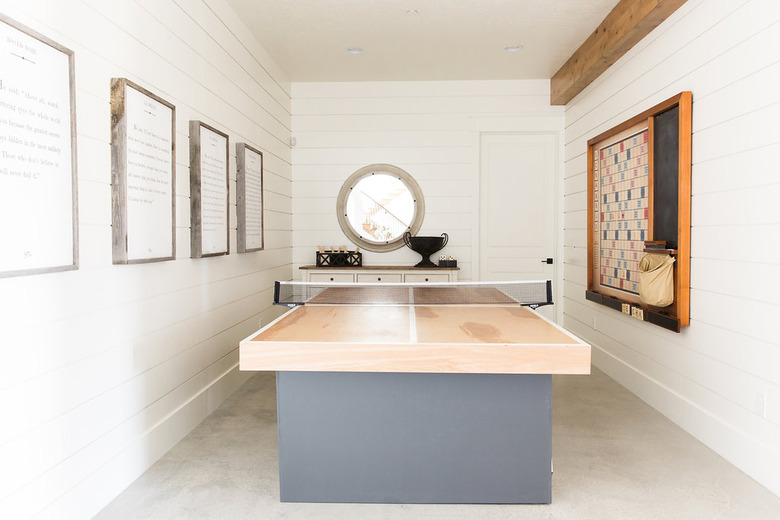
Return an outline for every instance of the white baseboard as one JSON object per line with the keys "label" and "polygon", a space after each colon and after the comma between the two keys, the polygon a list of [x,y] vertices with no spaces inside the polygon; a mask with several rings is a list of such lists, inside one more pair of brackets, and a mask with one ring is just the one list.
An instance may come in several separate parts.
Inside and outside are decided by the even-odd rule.
{"label": "white baseboard", "polygon": [[248,380],[253,374],[239,371],[237,363],[204,386],[193,396],[140,436],[100,467],[87,478],[73,486],[68,492],[49,504],[36,518],[65,518],[70,519],[91,518],[101,510],[207,417],[213,411]]}
{"label": "white baseboard", "polygon": [[759,442],[735,425],[729,424],[640,371],[604,350],[593,344],[592,355],[592,364],[605,373],[679,426],[688,433],[707,446],[776,495],[780,496],[780,474],[777,470],[780,465],[780,454]]}

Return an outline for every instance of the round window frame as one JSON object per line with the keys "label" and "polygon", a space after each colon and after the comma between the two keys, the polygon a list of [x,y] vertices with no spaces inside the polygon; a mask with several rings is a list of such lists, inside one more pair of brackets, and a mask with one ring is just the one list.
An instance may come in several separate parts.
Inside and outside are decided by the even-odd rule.
{"label": "round window frame", "polygon": [[410,174],[401,168],[388,164],[372,164],[356,170],[344,183],[339,192],[337,200],[337,216],[340,227],[349,240],[361,248],[373,252],[390,252],[404,247],[403,234],[392,240],[383,243],[366,240],[353,229],[346,214],[346,208],[347,200],[352,190],[361,180],[375,174],[385,174],[398,178],[407,188],[411,194],[415,205],[412,221],[407,229],[414,236],[422,226],[425,210],[425,203],[422,191],[418,184]]}

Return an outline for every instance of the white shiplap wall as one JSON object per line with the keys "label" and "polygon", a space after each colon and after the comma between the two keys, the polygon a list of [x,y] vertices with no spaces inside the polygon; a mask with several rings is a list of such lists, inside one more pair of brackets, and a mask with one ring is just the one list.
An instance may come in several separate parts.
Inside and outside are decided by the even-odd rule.
{"label": "white shiplap wall", "polygon": [[[780,494],[780,260],[780,177],[777,164],[780,145],[780,3],[775,0],[691,0],[566,106],[564,210],[565,288],[564,325],[594,344],[594,363],[775,493]],[[693,91],[692,253],[691,264],[691,324],[680,334],[674,334],[586,301],[586,140],[684,89]]]}
{"label": "white shiplap wall", "polygon": [[[449,233],[449,243],[442,253],[458,258],[461,279],[476,279],[479,185],[479,132],[554,132],[563,134],[563,109],[549,106],[549,80],[528,81],[329,83],[294,83],[292,127],[297,144],[293,149],[293,267],[314,263],[317,245],[338,245],[347,243],[336,219],[336,198],[343,181],[359,168],[372,163],[389,163],[403,168],[421,185],[427,209],[420,235]],[[420,260],[420,256],[405,247],[390,253],[364,252],[364,264],[412,265]]]}
{"label": "white shiplap wall", "polygon": [[[271,307],[273,280],[291,278],[291,227],[290,86],[285,77],[223,0],[106,2],[101,0],[0,1],[1,12],[75,51],[79,182],[80,270],[0,280],[0,409],[4,410],[0,438],[0,518],[86,518],[95,513],[213,410],[248,377],[237,370],[237,342],[279,313]],[[176,236],[177,260],[129,267],[111,265],[110,140],[110,78],[126,77],[176,105]],[[266,251],[236,255],[235,156],[231,157],[230,256],[189,260],[189,179],[188,120],[200,119],[229,134],[232,156],[237,142],[244,141],[264,151]]]}

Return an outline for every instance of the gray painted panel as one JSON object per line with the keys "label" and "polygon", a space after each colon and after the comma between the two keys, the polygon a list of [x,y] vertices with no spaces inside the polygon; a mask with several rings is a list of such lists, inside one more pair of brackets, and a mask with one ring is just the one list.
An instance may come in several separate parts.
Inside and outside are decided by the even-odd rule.
{"label": "gray painted panel", "polygon": [[549,503],[551,499],[551,375],[529,375],[358,373],[278,372],[277,384],[281,500],[293,502],[475,503]]}

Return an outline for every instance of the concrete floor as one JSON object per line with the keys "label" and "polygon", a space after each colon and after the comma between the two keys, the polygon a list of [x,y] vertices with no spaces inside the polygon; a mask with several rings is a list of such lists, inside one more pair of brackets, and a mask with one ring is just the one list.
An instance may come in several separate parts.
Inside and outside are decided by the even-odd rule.
{"label": "concrete floor", "polygon": [[590,376],[554,376],[553,381],[553,503],[549,505],[419,505],[279,503],[274,374],[260,372],[95,517],[99,520],[182,519],[313,519],[329,520],[412,519],[565,519],[590,520],[729,519],[780,520],[780,498],[765,489],[598,370]]}

